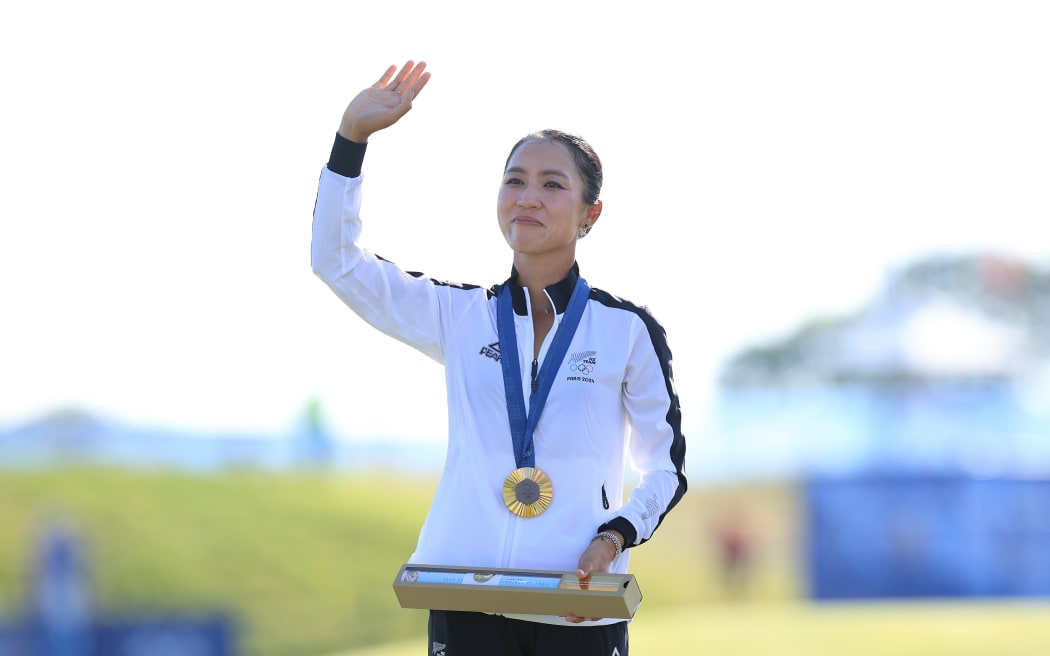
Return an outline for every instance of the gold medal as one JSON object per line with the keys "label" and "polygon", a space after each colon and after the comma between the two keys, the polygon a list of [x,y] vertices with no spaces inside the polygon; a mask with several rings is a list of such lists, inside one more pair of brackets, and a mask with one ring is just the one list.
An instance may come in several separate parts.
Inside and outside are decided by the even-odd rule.
{"label": "gold medal", "polygon": [[530,467],[522,467],[512,472],[506,479],[503,486],[503,499],[508,509],[516,515],[526,518],[536,517],[541,514],[550,506],[553,496],[553,486],[549,477],[541,470]]}

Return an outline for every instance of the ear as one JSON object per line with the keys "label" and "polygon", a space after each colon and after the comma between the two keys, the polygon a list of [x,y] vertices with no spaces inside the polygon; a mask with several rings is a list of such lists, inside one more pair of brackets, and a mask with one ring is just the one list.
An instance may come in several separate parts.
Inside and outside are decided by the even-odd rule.
{"label": "ear", "polygon": [[601,214],[602,208],[602,201],[598,200],[588,208],[586,215],[586,222],[592,227],[598,220]]}

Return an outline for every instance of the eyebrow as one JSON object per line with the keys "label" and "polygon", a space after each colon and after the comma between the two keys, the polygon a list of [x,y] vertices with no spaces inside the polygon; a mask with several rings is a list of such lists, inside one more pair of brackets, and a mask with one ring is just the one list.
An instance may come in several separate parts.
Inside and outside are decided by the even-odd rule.
{"label": "eyebrow", "polygon": [[[540,171],[540,175],[553,175],[562,177],[567,179],[571,179],[569,175],[559,170],[549,169]],[[510,167],[504,173],[526,173],[525,169],[518,167]]]}

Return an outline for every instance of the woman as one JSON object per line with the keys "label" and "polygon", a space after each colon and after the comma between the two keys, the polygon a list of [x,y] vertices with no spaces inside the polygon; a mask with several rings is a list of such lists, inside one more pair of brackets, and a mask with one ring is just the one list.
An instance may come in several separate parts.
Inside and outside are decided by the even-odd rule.
{"label": "woman", "polygon": [[[629,549],[646,542],[686,489],[684,470],[685,444],[664,331],[646,310],[585,283],[575,260],[576,241],[587,235],[601,217],[601,162],[583,139],[557,131],[534,132],[513,146],[497,196],[498,224],[514,255],[511,276],[505,283],[488,287],[449,284],[404,271],[360,246],[361,168],[369,136],[399,121],[431,78],[423,63],[408,62],[399,70],[391,65],[377,83],[359,93],[346,108],[329,162],[322,172],[314,215],[312,254],[313,271],[352,309],[373,326],[429,355],[445,366],[449,440],[445,468],[410,563],[437,565],[569,571],[587,581],[594,572],[627,572]],[[463,655],[520,654],[627,655],[627,622],[603,618],[518,616],[431,611],[429,633],[432,654]],[[624,504],[624,466],[628,456],[640,479]]]}

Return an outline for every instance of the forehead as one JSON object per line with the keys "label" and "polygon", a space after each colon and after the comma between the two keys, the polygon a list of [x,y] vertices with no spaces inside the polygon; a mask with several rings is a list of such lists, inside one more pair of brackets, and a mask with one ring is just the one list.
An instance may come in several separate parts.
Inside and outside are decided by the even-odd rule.
{"label": "forehead", "polygon": [[568,146],[556,141],[549,141],[529,140],[518,147],[508,162],[507,168],[521,170],[525,172],[557,171],[572,177],[578,176],[573,158]]}

